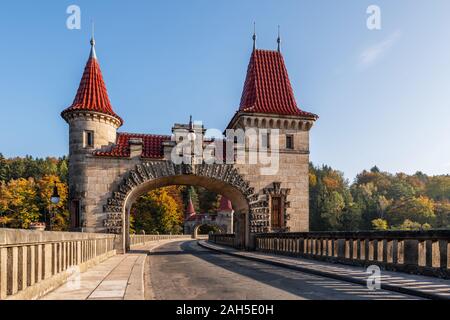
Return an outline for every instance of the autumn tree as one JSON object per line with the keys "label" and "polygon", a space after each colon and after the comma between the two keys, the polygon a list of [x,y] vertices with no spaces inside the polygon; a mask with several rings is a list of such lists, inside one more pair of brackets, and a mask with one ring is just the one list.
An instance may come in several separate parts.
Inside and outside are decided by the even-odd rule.
{"label": "autumn tree", "polygon": [[148,234],[154,234],[158,233],[167,234],[171,233],[176,234],[182,233],[182,226],[184,215],[182,208],[178,206],[176,201],[169,193],[169,189],[165,188],[161,188],[152,191],[141,197],[134,205],[132,210],[134,221],[134,228],[137,233],[143,230]]}
{"label": "autumn tree", "polygon": [[2,217],[2,221],[6,226],[14,228],[21,228],[28,229],[31,222],[38,222],[41,216],[39,212],[39,208],[36,202],[37,198],[36,185],[33,179],[22,179],[12,180],[7,183],[2,183],[0,186],[0,214]]}
{"label": "autumn tree", "polygon": [[[45,176],[37,182],[37,200],[36,202],[42,215],[46,216],[46,221],[50,223],[49,219],[52,219],[52,230],[57,231],[63,231],[68,230],[69,213],[67,207],[68,188],[66,184],[62,183],[59,177],[55,175],[48,175],[50,176]],[[50,200],[52,195],[55,183],[57,186],[60,199],[59,204],[52,204]]]}

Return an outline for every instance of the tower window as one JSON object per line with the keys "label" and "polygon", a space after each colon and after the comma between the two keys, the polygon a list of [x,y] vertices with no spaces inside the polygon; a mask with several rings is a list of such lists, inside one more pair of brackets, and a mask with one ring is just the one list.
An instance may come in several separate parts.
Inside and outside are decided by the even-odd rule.
{"label": "tower window", "polygon": [[80,201],[78,200],[73,200],[71,204],[71,223],[72,229],[76,229],[81,227],[81,218],[80,205]]}
{"label": "tower window", "polygon": [[291,135],[287,135],[286,138],[286,149],[288,149],[293,150],[294,148],[294,137]]}
{"label": "tower window", "polygon": [[84,144],[86,148],[90,148],[94,147],[94,132],[92,131],[85,131]]}

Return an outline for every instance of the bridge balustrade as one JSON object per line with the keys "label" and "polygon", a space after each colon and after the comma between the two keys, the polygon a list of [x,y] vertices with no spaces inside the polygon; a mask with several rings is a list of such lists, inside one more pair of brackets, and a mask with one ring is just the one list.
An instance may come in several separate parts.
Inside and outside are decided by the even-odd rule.
{"label": "bridge balustrade", "polygon": [[240,246],[237,244],[235,234],[209,234],[209,241],[217,244],[236,248],[240,249]]}
{"label": "bridge balustrade", "polygon": [[256,250],[261,252],[328,261],[362,266],[377,265],[387,270],[400,271],[441,277],[450,279],[450,230],[438,230],[434,231],[398,231],[376,232],[321,232],[299,233],[278,233],[256,234]]}
{"label": "bridge balustrade", "polygon": [[131,248],[133,246],[140,245],[155,241],[166,240],[180,239],[181,240],[186,239],[190,239],[192,235],[141,235],[133,234],[135,235],[130,235],[130,244]]}
{"label": "bridge balustrade", "polygon": [[116,236],[109,234],[73,233],[65,232],[47,232],[10,229],[0,229],[0,301],[12,296],[21,299],[31,299],[36,298],[43,292],[50,290],[75,275],[115,254],[114,244]]}

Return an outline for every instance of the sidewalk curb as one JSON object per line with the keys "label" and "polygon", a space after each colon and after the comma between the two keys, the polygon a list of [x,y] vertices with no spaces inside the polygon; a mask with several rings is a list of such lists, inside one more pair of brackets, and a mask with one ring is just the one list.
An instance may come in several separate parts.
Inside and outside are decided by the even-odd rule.
{"label": "sidewalk curb", "polygon": [[[365,286],[367,285],[366,281],[354,278],[333,273],[316,270],[299,266],[296,266],[280,262],[273,261],[255,257],[251,257],[247,256],[237,253],[231,252],[227,250],[223,250],[210,246],[207,241],[197,241],[198,245],[206,249],[228,255],[262,263],[311,274],[334,279],[352,283],[360,285]],[[413,289],[396,286],[382,283],[381,286],[382,289],[418,297],[434,300],[450,300],[449,298],[442,297],[442,296]],[[214,244],[215,247],[219,245]]]}

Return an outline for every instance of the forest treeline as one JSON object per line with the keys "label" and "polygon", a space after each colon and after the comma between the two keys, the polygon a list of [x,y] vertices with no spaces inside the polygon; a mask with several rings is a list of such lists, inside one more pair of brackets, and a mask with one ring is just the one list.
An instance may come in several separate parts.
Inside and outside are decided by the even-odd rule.
{"label": "forest treeline", "polygon": [[333,169],[328,166],[316,167],[311,164],[309,176],[310,188],[310,225],[312,231],[345,231],[368,230],[404,230],[441,229],[450,228],[450,175],[429,176],[420,172],[410,175],[402,173],[392,174],[382,171],[376,166],[369,171],[363,171],[357,175],[354,182],[350,184],[344,177],[343,173]]}
{"label": "forest treeline", "polygon": [[[450,175],[429,176],[420,172],[410,175],[402,173],[392,174],[374,167],[370,170],[359,173],[352,183],[345,179],[343,173],[328,166],[317,167],[311,163],[309,173],[310,195],[310,230],[315,231],[397,230],[441,229],[450,227]],[[0,154],[0,227],[28,228],[32,222],[48,221],[48,217],[53,216],[53,230],[67,230],[69,217],[67,201],[68,158],[46,158],[20,157],[7,159]],[[190,198],[197,213],[216,213],[221,196],[200,187],[172,186],[151,191],[139,199],[132,208],[132,232],[161,233],[181,233],[185,209]],[[61,198],[60,204],[51,205],[50,198],[56,181]]]}

